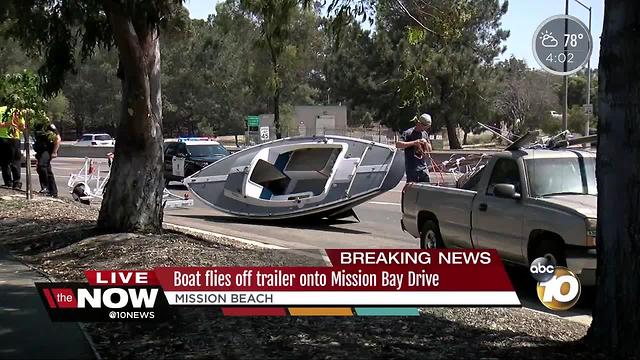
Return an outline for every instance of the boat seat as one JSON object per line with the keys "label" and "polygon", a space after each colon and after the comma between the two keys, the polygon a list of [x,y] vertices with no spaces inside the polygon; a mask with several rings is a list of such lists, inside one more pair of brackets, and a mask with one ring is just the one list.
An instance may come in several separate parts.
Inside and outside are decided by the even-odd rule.
{"label": "boat seat", "polygon": [[306,198],[314,196],[314,192],[308,191],[306,192],[297,193],[291,194],[279,195],[271,196],[270,200],[293,200],[297,198]]}

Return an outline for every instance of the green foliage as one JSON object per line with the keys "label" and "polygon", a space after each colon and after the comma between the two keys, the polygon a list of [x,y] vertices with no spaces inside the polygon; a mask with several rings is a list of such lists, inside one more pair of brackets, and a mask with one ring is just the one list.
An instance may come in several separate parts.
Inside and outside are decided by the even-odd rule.
{"label": "green foliage", "polygon": [[32,71],[26,70],[20,73],[8,74],[0,77],[0,95],[1,103],[7,107],[7,112],[11,109],[18,109],[24,112],[31,127],[37,124],[45,124],[49,121],[46,115],[46,101],[41,95],[40,87],[41,85],[38,78]]}
{"label": "green foliage", "polygon": [[67,125],[73,124],[68,117],[69,113],[69,101],[64,94],[58,93],[56,96],[48,100],[46,112],[47,112],[49,118],[55,123],[63,123]]}
{"label": "green foliage", "polygon": [[[390,39],[396,39],[403,54],[399,65],[403,70],[403,77],[395,81],[405,107],[430,112],[434,118],[434,129],[446,124],[450,135],[458,124],[469,130],[477,120],[485,120],[477,117],[490,114],[486,99],[491,73],[486,70],[485,65],[490,65],[494,58],[502,52],[501,42],[507,38],[508,33],[500,28],[500,20],[507,10],[506,1],[503,6],[492,0],[467,1],[463,0],[447,1],[414,1],[398,6],[390,5],[381,12],[381,28],[391,34]],[[457,139],[449,139],[452,146],[457,147]],[[406,33],[405,40],[398,37],[396,33]],[[408,45],[402,50],[403,41]]]}
{"label": "green foliage", "polygon": [[[584,112],[583,106],[579,105],[574,105],[569,109],[568,116],[568,129],[572,132],[577,133],[584,134],[587,121],[587,116]],[[590,127],[592,127],[591,122],[590,123]]]}
{"label": "green foliage", "polygon": [[545,134],[550,136],[555,135],[562,131],[562,123],[561,119],[554,118],[549,115],[545,115],[541,121],[540,121],[538,126]]}

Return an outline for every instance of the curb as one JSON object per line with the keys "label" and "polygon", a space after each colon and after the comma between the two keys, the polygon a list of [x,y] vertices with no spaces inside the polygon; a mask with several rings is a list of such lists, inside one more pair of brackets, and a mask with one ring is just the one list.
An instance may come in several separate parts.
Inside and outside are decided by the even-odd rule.
{"label": "curb", "polygon": [[228,235],[203,230],[191,227],[165,222],[163,222],[163,228],[166,230],[172,231],[188,235],[205,240],[211,240],[211,238],[231,240],[234,241],[249,245],[267,249],[274,249],[287,250],[288,248],[276,245],[269,244],[261,242]]}

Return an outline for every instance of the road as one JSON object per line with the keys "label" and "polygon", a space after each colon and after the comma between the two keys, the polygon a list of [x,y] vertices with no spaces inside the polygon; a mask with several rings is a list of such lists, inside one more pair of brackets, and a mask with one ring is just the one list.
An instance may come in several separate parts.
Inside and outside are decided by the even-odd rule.
{"label": "road", "polygon": [[[298,220],[290,220],[273,222],[239,219],[212,209],[195,199],[193,207],[180,209],[166,209],[165,214],[165,222],[235,237],[293,249],[328,248],[416,248],[418,243],[412,236],[402,231],[399,223],[401,215],[400,203],[403,181],[396,188],[358,206],[354,209],[360,220],[321,221],[302,223]],[[549,312],[538,300],[535,294],[535,283],[524,269],[507,266],[508,273],[524,306],[539,311]],[[78,171],[83,165],[83,159],[75,158],[58,158],[53,161],[53,165],[60,196],[70,197],[69,190],[66,184],[70,174]],[[578,306],[570,311],[554,314],[585,323],[590,323],[591,308],[593,304],[593,291],[586,290]],[[171,191],[179,195],[187,189],[183,187],[171,187]],[[34,170],[33,179],[34,189],[39,190],[39,182]]]}

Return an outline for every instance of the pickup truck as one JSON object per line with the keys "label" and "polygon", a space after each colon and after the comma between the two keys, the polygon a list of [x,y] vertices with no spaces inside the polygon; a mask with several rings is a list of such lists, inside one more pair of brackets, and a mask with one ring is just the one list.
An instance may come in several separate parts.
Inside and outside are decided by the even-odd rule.
{"label": "pickup truck", "polygon": [[566,266],[580,277],[582,285],[595,285],[596,251],[597,194],[594,153],[566,148],[561,150],[537,149],[520,149],[501,152],[491,156],[487,164],[460,187],[447,187],[418,183],[407,183],[402,193],[402,229],[420,240],[420,248],[495,248],[505,261],[526,266],[537,257],[552,255],[557,265]]}

